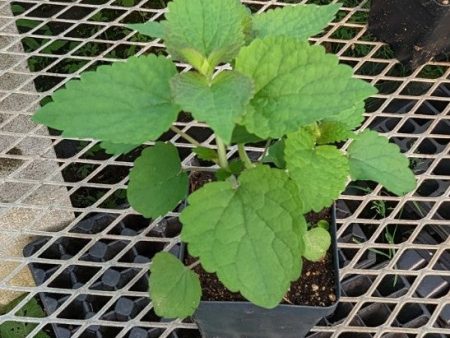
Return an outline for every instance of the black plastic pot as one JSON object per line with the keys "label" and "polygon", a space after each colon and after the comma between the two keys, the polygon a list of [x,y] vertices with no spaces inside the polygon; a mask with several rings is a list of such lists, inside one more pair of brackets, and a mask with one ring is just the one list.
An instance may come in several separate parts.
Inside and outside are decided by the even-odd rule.
{"label": "black plastic pot", "polygon": [[382,41],[390,44],[395,53],[398,60],[402,62],[408,62],[413,69],[429,61],[435,56],[450,51],[450,5],[443,0],[372,0],[368,22],[369,32]]}
{"label": "black plastic pot", "polygon": [[248,302],[202,301],[198,309],[194,315],[194,319],[198,325],[203,338],[277,338],[303,338],[311,329],[317,323],[323,318],[333,313],[336,308],[340,293],[337,244],[336,235],[335,207],[333,208],[332,215],[332,221],[330,225],[330,230],[332,237],[332,246],[333,266],[335,281],[336,303],[328,307],[320,307],[300,305],[282,305],[270,310],[261,308]]}

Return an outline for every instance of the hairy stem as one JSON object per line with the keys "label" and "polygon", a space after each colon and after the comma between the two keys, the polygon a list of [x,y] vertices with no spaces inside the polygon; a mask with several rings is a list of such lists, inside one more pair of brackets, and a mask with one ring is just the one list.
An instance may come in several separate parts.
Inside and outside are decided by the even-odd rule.
{"label": "hairy stem", "polygon": [[170,128],[170,129],[181,137],[188,141],[190,143],[198,147],[201,147],[201,144],[193,138],[175,126],[172,125]]}
{"label": "hairy stem", "polygon": [[223,141],[218,137],[216,137],[216,141],[218,149],[219,162],[219,166],[224,169],[228,169],[228,162],[226,154],[227,154],[226,147]]}
{"label": "hairy stem", "polygon": [[245,150],[244,144],[238,144],[238,152],[241,159],[244,163],[245,167],[249,169],[250,168],[254,167],[254,165],[248,156],[248,155]]}

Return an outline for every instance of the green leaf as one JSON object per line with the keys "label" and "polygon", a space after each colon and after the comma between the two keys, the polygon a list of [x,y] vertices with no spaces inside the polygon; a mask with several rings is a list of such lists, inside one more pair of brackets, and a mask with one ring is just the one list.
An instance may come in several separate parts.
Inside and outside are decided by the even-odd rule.
{"label": "green leaf", "polygon": [[315,147],[315,140],[313,135],[303,129],[298,132],[288,135],[285,148],[285,157],[289,174],[299,187],[300,194],[306,206],[306,211],[313,210],[317,212],[321,211],[325,207],[330,206],[334,200],[338,198],[340,193],[344,190],[349,174],[348,160],[344,154],[334,146],[321,146]]}
{"label": "green leaf", "polygon": [[354,134],[349,130],[348,126],[340,122],[326,121],[319,123],[320,136],[316,139],[318,144],[327,144],[344,141],[351,137]]}
{"label": "green leaf", "polygon": [[179,201],[185,198],[188,192],[188,175],[182,170],[180,161],[177,150],[173,145],[159,142],[154,147],[145,149],[140,156],[135,162],[134,168],[132,169],[129,177],[130,181],[128,187],[127,194],[128,200],[133,208],[145,216],[145,217],[154,218],[164,215],[175,208]]}
{"label": "green leaf", "polygon": [[218,136],[226,143],[230,144],[236,118],[243,113],[253,94],[253,85],[251,79],[234,71],[223,71],[209,83],[207,79],[200,74],[192,72],[180,74],[172,80],[172,87],[175,100],[184,110],[190,112],[197,120],[207,122]]}
{"label": "green leaf", "polygon": [[200,56],[207,60],[211,69],[221,62],[227,62],[233,59],[237,54],[240,48],[244,43],[244,29],[250,15],[246,7],[241,4],[239,0],[177,0],[169,3],[166,18],[164,41],[171,55],[177,60],[191,62],[195,66],[196,61],[192,62],[193,58],[192,55],[197,55],[194,59],[198,59]]}
{"label": "green leaf", "polygon": [[150,271],[149,286],[150,297],[152,301],[155,312],[158,316],[168,318],[184,318],[193,314],[199,305],[201,296],[201,287],[199,279],[197,275],[187,267],[182,264],[176,257],[166,252],[162,252],[155,255],[153,259]]}
{"label": "green leaf", "polygon": [[233,131],[232,138],[232,143],[241,144],[253,143],[257,143],[263,141],[263,139],[255,135],[248,132],[244,127],[240,125],[236,125]]}
{"label": "green leaf", "polygon": [[215,176],[217,180],[222,181],[224,181],[232,175],[239,176],[241,173],[245,168],[243,161],[239,159],[236,159],[229,162],[229,164],[228,169],[221,168],[215,172]]}
{"label": "green leaf", "polygon": [[138,24],[131,24],[125,25],[130,29],[138,31],[139,33],[150,37],[157,38],[162,38],[164,37],[165,29],[163,24],[159,22],[153,21],[147,21],[149,22]]}
{"label": "green leaf", "polygon": [[100,147],[104,149],[107,154],[114,155],[126,154],[130,152],[132,150],[138,147],[138,145],[121,144],[108,142],[101,142]]}
{"label": "green leaf", "polygon": [[320,227],[316,227],[306,232],[303,237],[305,248],[303,256],[307,259],[311,261],[319,261],[324,258],[331,244],[331,237],[328,231]]}
{"label": "green leaf", "polygon": [[[0,338],[24,338],[28,336],[34,329],[38,325],[33,323],[19,322],[8,321],[0,324]],[[17,311],[16,316],[25,317],[31,317],[40,318],[45,317],[45,313],[34,298],[30,298],[32,299],[21,308]],[[13,301],[7,305],[3,310],[5,314],[9,312],[27,296],[23,295]],[[49,338],[49,336],[44,332],[41,331],[36,334],[35,338]]]}
{"label": "green leaf", "polygon": [[197,147],[193,149],[193,151],[197,156],[199,159],[207,161],[214,161],[218,159],[218,155],[216,151],[214,149],[203,147]]}
{"label": "green leaf", "polygon": [[330,225],[328,221],[326,220],[320,220],[319,222],[318,220],[317,227],[318,227],[323,229],[327,231],[329,231],[330,227]]}
{"label": "green leaf", "polygon": [[209,183],[192,194],[188,199],[189,205],[180,216],[183,226],[181,237],[183,241],[188,243],[189,253],[195,257],[199,257],[204,269],[209,272],[216,272],[219,278],[228,289],[234,292],[238,291],[249,300],[257,305],[267,308],[273,308],[278,304],[289,288],[291,281],[298,279],[301,267],[299,258],[303,251],[302,235],[306,230],[306,222],[302,216],[303,206],[298,194],[297,188],[284,171],[261,165],[243,172],[238,179],[239,185],[235,186],[230,182],[217,182]]}
{"label": "green leaf", "polygon": [[94,138],[120,144],[141,144],[148,140],[154,140],[167,130],[178,115],[179,108],[172,102],[169,81],[177,72],[174,64],[163,57],[150,56],[130,58],[126,63],[115,63],[110,66],[101,66],[94,72],[88,72],[81,75],[81,80],[75,80],[68,83],[65,88],[56,92],[53,96],[53,102],[49,103],[43,107],[34,115],[33,120],[63,131],[64,137],[85,138]]}
{"label": "green leaf", "polygon": [[279,138],[287,133],[296,131],[301,127],[356,107],[367,97],[375,92],[374,88],[365,81],[353,78],[351,67],[338,64],[338,59],[335,55],[327,54],[322,46],[313,46],[293,38],[283,37],[272,37],[263,39],[256,39],[247,47],[242,48],[236,60],[236,70],[252,78],[255,84],[256,93],[250,104],[255,109],[249,109],[239,123],[245,126],[249,132],[263,138]]}
{"label": "green leaf", "polygon": [[267,11],[261,14],[258,14],[253,17],[253,34],[258,38],[263,38],[269,36],[287,36],[305,40],[312,36],[321,32],[335,16],[341,5],[339,4],[332,4],[323,6],[319,6],[312,4],[304,5],[288,6]]}
{"label": "green leaf", "polygon": [[266,162],[274,163],[277,167],[282,169],[286,168],[286,162],[284,158],[284,153],[285,145],[284,140],[279,140],[270,146],[268,150],[267,155],[263,158],[263,162],[268,163]]}
{"label": "green leaf", "polygon": [[413,190],[417,184],[413,173],[409,168],[409,160],[400,152],[400,148],[396,144],[389,143],[388,139],[380,135],[373,131],[364,131],[355,138],[348,150],[351,177],[355,180],[370,180],[378,182],[390,191],[398,195],[403,195]]}

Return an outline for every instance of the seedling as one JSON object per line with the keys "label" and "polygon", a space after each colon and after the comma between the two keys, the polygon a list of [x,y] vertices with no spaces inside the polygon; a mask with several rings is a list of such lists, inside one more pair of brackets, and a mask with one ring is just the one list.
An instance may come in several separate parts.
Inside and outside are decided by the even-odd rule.
{"label": "seedling", "polygon": [[[155,141],[170,129],[192,143],[197,157],[217,163],[217,181],[208,183],[187,197],[188,206],[180,213],[182,225],[181,240],[187,244],[190,256],[197,257],[205,270],[216,274],[229,290],[240,293],[248,300],[261,307],[274,308],[283,299],[291,283],[301,276],[302,258],[320,260],[331,244],[330,233],[321,226],[308,230],[303,214],[330,206],[343,190],[348,179],[377,181],[396,194],[405,194],[415,188],[415,179],[398,147],[373,131],[353,132],[363,121],[364,99],[377,92],[369,83],[352,77],[352,68],[339,64],[337,57],[325,53],[324,47],[309,45],[307,37],[320,33],[339,9],[337,3],[325,6],[307,5],[289,6],[254,15],[237,0],[175,0],[169,3],[165,21],[131,25],[141,33],[162,38],[172,59],[153,55],[129,58],[128,62],[99,67],[96,72],[86,73],[53,95],[53,102],[46,105],[34,116],[34,120],[63,131],[64,136],[72,138],[94,138],[102,140],[102,147],[112,154],[125,153],[147,141]],[[169,143],[156,142],[154,146],[145,149],[137,160],[130,175],[127,196],[132,207],[148,218],[157,218],[174,209],[188,194],[189,179],[175,147]],[[156,313],[164,317],[186,317],[194,312],[201,300],[201,287],[197,275],[174,256],[165,252],[155,255],[151,266],[150,293]],[[173,125],[180,111],[189,112],[196,119],[209,125],[214,132],[216,147],[205,146]],[[268,156],[252,162],[246,151],[245,144],[266,141]],[[230,162],[227,157],[227,149],[238,148],[239,160]],[[338,149],[334,143],[353,139],[347,152]],[[189,64],[193,69],[179,73],[174,62]],[[217,71],[217,65],[228,64],[225,70]]]}

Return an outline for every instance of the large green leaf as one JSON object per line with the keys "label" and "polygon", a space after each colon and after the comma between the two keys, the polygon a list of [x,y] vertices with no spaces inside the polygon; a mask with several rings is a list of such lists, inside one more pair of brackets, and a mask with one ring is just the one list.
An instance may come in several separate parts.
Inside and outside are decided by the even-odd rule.
{"label": "large green leaf", "polygon": [[409,168],[409,161],[400,151],[399,147],[395,144],[389,143],[388,139],[380,135],[373,131],[364,131],[355,138],[348,150],[350,169],[352,179],[357,180],[370,180],[378,182],[390,191],[398,195],[403,195],[413,190],[417,184],[413,173]]}
{"label": "large green leaf", "polygon": [[188,199],[189,205],[180,216],[183,226],[181,237],[183,241],[188,243],[189,254],[198,257],[207,272],[216,272],[219,278],[229,290],[239,292],[250,301],[265,308],[273,308],[278,304],[287,291],[291,282],[299,277],[301,267],[299,258],[303,252],[302,234],[306,231],[306,223],[302,216],[303,206],[298,194],[297,188],[284,171],[261,165],[241,173],[237,187],[228,182],[212,182],[192,194]]}
{"label": "large green leaf", "polygon": [[311,210],[318,212],[324,208],[331,205],[334,200],[338,198],[340,193],[344,190],[349,173],[348,161],[345,155],[334,146],[321,146],[315,147],[315,141],[314,136],[307,131],[302,129],[298,132],[288,135],[285,145],[285,157],[289,174],[297,184],[302,198],[308,211]]}
{"label": "large green leaf", "polygon": [[364,81],[352,77],[352,71],[351,67],[339,64],[336,55],[326,54],[324,48],[320,46],[311,46],[306,42],[302,42],[294,38],[284,37],[271,37],[263,39],[256,39],[247,47],[242,48],[236,60],[236,70],[252,78],[255,84],[256,93],[250,104],[255,109],[249,109],[240,123],[244,125],[248,131],[263,138],[280,138],[286,133],[296,131],[300,127],[326,118],[359,106],[364,99],[375,92],[374,88]]}
{"label": "large green leaf", "polygon": [[168,318],[184,318],[192,315],[199,305],[201,296],[201,286],[198,276],[192,271],[181,263],[176,257],[167,252],[157,253],[153,259],[150,271],[149,286],[150,297],[152,301],[155,312],[158,316]]}
{"label": "large green leaf", "polygon": [[164,215],[175,208],[179,201],[185,198],[188,192],[188,175],[182,170],[180,161],[177,150],[173,145],[159,142],[154,147],[145,149],[135,163],[134,167],[131,171],[127,194],[128,200],[133,208],[147,217],[154,218]]}
{"label": "large green leaf", "polygon": [[303,256],[307,259],[311,261],[319,261],[324,258],[331,244],[331,238],[330,233],[326,230],[320,227],[317,227],[310,230],[305,233],[303,238],[304,240],[305,248]]}
{"label": "large green leaf", "polygon": [[206,62],[206,68],[210,68],[221,62],[227,62],[236,56],[240,48],[244,43],[245,36],[244,31],[245,25],[250,15],[246,7],[241,4],[239,0],[176,0],[169,3],[166,16],[164,40],[169,51],[175,59],[191,63],[199,70],[203,68],[202,64]]}
{"label": "large green leaf", "polygon": [[321,32],[334,17],[341,5],[339,4],[334,4],[319,6],[312,4],[304,5],[288,6],[267,11],[261,14],[258,14],[253,17],[253,34],[258,38],[263,38],[269,36],[288,36],[300,39],[306,39]]}
{"label": "large green leaf", "polygon": [[107,154],[116,155],[125,154],[139,146],[137,145],[133,145],[117,143],[105,142],[100,143],[100,147],[104,149]]}
{"label": "large green leaf", "polygon": [[226,144],[230,144],[236,118],[243,113],[253,94],[253,84],[251,79],[234,71],[223,71],[213,79],[211,83],[201,74],[194,72],[184,73],[177,76],[172,80],[172,87],[175,100],[182,108],[185,111],[191,112],[196,120],[207,122],[214,131]]}
{"label": "large green leaf", "polygon": [[67,137],[84,138],[95,138],[113,143],[124,144],[140,144],[145,141],[157,139],[161,134],[167,130],[178,115],[179,109],[172,101],[169,80],[177,73],[175,65],[167,59],[152,55],[148,56],[130,58],[127,63],[116,63],[110,66],[101,66],[94,72],[88,72],[81,75],[81,80],[75,80],[68,83],[65,88],[56,92],[53,96],[53,101],[42,108],[34,115],[34,121],[42,123],[50,127],[64,131],[63,135]]}

